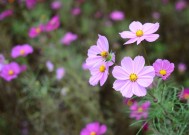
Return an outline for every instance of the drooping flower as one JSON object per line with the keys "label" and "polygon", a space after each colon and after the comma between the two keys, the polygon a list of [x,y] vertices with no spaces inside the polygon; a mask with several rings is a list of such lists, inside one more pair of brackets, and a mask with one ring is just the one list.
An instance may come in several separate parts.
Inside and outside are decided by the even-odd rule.
{"label": "drooping flower", "polygon": [[47,61],[46,64],[46,66],[49,72],[52,72],[54,69],[54,65],[51,61]]}
{"label": "drooping flower", "polygon": [[102,125],[98,122],[91,122],[93,123],[88,123],[85,128],[82,129],[80,133],[80,135],[102,135],[106,133],[107,129],[106,125]]}
{"label": "drooping flower", "polygon": [[0,13],[0,20],[6,19],[5,18],[10,16],[13,15],[13,10],[9,10],[11,9],[7,10],[6,10]]}
{"label": "drooping flower", "polygon": [[115,21],[119,21],[124,20],[125,16],[123,12],[121,11],[113,11],[112,13],[111,11],[110,18]]}
{"label": "drooping flower", "polygon": [[179,73],[184,73],[185,72],[187,68],[185,63],[179,63],[178,65],[178,69]]}
{"label": "drooping flower", "polygon": [[145,120],[148,116],[148,110],[150,106],[150,102],[148,101],[144,102],[143,104],[139,105],[138,104],[136,101],[130,108],[130,112],[131,110],[130,114],[130,118],[135,118],[137,120],[141,120],[139,119],[145,118]]}
{"label": "drooping flower", "polygon": [[54,1],[51,3],[51,8],[55,10],[60,9],[62,5],[62,3],[58,0]]}
{"label": "drooping flower", "polygon": [[28,34],[30,38],[34,38],[38,36],[42,31],[43,33],[43,30],[44,26],[42,25],[40,25],[36,27],[31,27]]}
{"label": "drooping flower", "polygon": [[45,30],[48,32],[58,29],[58,28],[60,25],[60,20],[58,15],[57,15],[53,17],[52,18],[47,24],[46,23]]}
{"label": "drooping flower", "polygon": [[147,122],[143,122],[145,123],[141,126],[143,126],[143,131],[145,131],[145,132],[149,130],[149,124]]}
{"label": "drooping flower", "polygon": [[104,84],[106,81],[108,77],[109,67],[107,63],[103,62],[90,69],[91,76],[89,80],[89,83],[93,86],[97,85],[98,83],[99,82],[100,82],[100,86],[104,85]]}
{"label": "drooping flower", "polygon": [[164,80],[166,80],[174,70],[174,63],[171,63],[167,60],[157,59],[153,64],[153,66],[155,70],[156,75],[160,77]]}
{"label": "drooping flower", "polygon": [[29,54],[33,53],[33,49],[32,46],[29,45],[29,44],[26,44],[22,45],[18,45],[13,48],[12,49],[11,54],[12,58],[16,58],[22,56],[24,57],[28,55]]}
{"label": "drooping flower", "polygon": [[78,7],[74,8],[73,8],[71,12],[72,14],[72,15],[76,16],[80,14],[81,13],[81,9]]}
{"label": "drooping flower", "polygon": [[56,72],[56,79],[59,80],[60,80],[64,77],[65,73],[65,69],[62,67],[61,67],[57,69]]}
{"label": "drooping flower", "polygon": [[175,9],[178,11],[180,11],[186,8],[187,6],[187,2],[184,0],[181,0],[177,1],[175,5]]}
{"label": "drooping flower", "polygon": [[150,23],[146,23],[143,25],[139,22],[137,21],[133,21],[129,26],[130,31],[124,31],[120,33],[119,33],[121,37],[125,39],[130,39],[124,44],[130,44],[136,42],[137,42],[137,45],[141,43],[141,41],[145,40],[149,42],[153,42],[159,38],[159,34],[154,34],[159,28],[159,23],[154,23],[156,24]]}
{"label": "drooping flower", "polygon": [[121,62],[121,66],[115,66],[112,72],[113,75],[117,80],[114,82],[113,87],[116,91],[120,91],[123,96],[129,98],[130,98],[134,95],[133,94],[140,97],[141,96],[145,96],[147,92],[146,89],[153,81],[154,75],[155,77],[155,72],[153,66],[143,66],[145,65],[145,61],[143,56],[138,56],[133,60],[129,57],[125,57]]}
{"label": "drooping flower", "polygon": [[88,53],[88,58],[86,59],[86,63],[89,68],[90,68],[94,67],[100,63],[105,62],[109,63],[108,64],[108,66],[112,66],[115,61],[115,57],[114,53],[110,53],[109,50],[109,44],[107,38],[104,36],[98,35],[99,37],[97,41],[97,45],[94,45],[89,48]]}
{"label": "drooping flower", "polygon": [[25,1],[26,3],[26,7],[29,9],[33,9],[37,3],[37,0],[27,0]]}
{"label": "drooping flower", "polygon": [[134,99],[128,98],[124,98],[124,105],[125,103],[128,107],[129,106],[133,105],[136,101]]}
{"label": "drooping flower", "polygon": [[11,62],[11,63],[4,65],[4,66],[1,72],[0,76],[7,81],[11,81],[13,79],[17,78],[18,74],[20,74],[21,70],[20,72],[20,66],[15,62]]}
{"label": "drooping flower", "polygon": [[65,45],[69,45],[74,41],[76,40],[78,36],[75,34],[71,32],[67,32],[61,40],[61,43]]}
{"label": "drooping flower", "polygon": [[189,89],[187,88],[185,88],[180,94],[180,96],[179,94],[180,99],[185,100],[189,100]]}

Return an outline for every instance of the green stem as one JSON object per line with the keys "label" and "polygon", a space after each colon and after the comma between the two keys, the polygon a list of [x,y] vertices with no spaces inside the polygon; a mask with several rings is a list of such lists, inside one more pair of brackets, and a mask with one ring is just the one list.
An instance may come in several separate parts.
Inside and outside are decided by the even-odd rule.
{"label": "green stem", "polygon": [[145,47],[142,45],[144,56],[146,60],[148,65],[151,65],[149,60],[147,54]]}

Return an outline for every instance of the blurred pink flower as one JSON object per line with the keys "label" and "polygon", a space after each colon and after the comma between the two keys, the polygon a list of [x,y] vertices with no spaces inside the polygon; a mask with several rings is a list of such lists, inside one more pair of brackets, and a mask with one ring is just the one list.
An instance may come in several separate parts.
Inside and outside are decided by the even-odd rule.
{"label": "blurred pink flower", "polygon": [[71,32],[67,32],[61,40],[61,43],[65,45],[69,45],[72,44],[70,43],[74,41],[79,37],[77,35]]}
{"label": "blurred pink flower", "polygon": [[162,0],[163,4],[167,4],[169,1],[170,0]]}
{"label": "blurred pink flower", "polygon": [[143,96],[145,96],[147,92],[146,89],[153,81],[155,74],[154,68],[151,66],[143,66],[145,65],[145,61],[143,56],[136,56],[133,61],[130,57],[124,57],[121,62],[121,66],[115,66],[112,72],[113,77],[117,79],[114,83],[113,86],[113,87],[116,91],[120,91],[123,97],[130,98],[134,95],[133,94],[140,97]]}
{"label": "blurred pink flower", "polygon": [[143,127],[143,131],[148,131],[149,129],[149,124],[146,122],[144,122]]}
{"label": "blurred pink flower", "polygon": [[106,81],[108,77],[109,67],[107,63],[103,62],[90,69],[91,76],[89,80],[90,85],[95,86],[99,83],[97,82],[100,82],[100,86],[103,86]]}
{"label": "blurred pink flower", "polygon": [[102,17],[102,13],[99,11],[97,11],[94,16],[96,17],[94,18],[98,18]]}
{"label": "blurred pink flower", "polygon": [[153,11],[152,16],[155,20],[158,20],[160,17],[160,13],[158,12],[154,12]]}
{"label": "blurred pink flower", "polygon": [[121,11],[114,11],[110,13],[110,18],[115,21],[119,21],[124,20],[125,16],[123,12]]}
{"label": "blurred pink flower", "polygon": [[153,66],[155,70],[156,76],[158,76],[162,78],[164,80],[166,80],[174,70],[174,63],[171,63],[167,60],[157,59],[153,64]]}
{"label": "blurred pink flower", "polygon": [[5,60],[4,55],[0,54],[0,72],[1,74],[2,69],[3,68],[5,64]]}
{"label": "blurred pink flower", "polygon": [[84,70],[88,70],[89,68],[86,63],[85,61],[82,65],[82,69]]}
{"label": "blurred pink flower", "polygon": [[180,11],[186,8],[187,6],[187,4],[185,0],[181,0],[177,1],[175,5],[175,9],[178,11]]}
{"label": "blurred pink flower", "polygon": [[185,72],[187,68],[185,63],[179,63],[178,66],[178,70],[180,73],[184,73]]}
{"label": "blurred pink flower", "polygon": [[107,129],[106,125],[102,125],[98,122],[91,122],[93,123],[88,123],[85,128],[82,129],[80,133],[80,135],[102,135],[106,133]]}
{"label": "blurred pink flower", "polygon": [[59,80],[60,80],[64,77],[65,73],[65,69],[62,67],[61,67],[57,69],[56,72],[56,79]]}
{"label": "blurred pink flower", "polygon": [[57,15],[53,17],[52,18],[47,24],[46,23],[45,30],[48,32],[58,29],[58,28],[60,25],[60,20],[58,15]]}
{"label": "blurred pink flower", "polygon": [[180,99],[185,100],[189,100],[189,89],[187,88],[185,88],[180,94],[180,96],[179,94]]}
{"label": "blurred pink flower", "polygon": [[28,55],[29,54],[33,53],[33,49],[32,46],[29,45],[29,44],[26,44],[22,45],[18,45],[13,48],[12,49],[11,54],[12,58],[16,58],[22,56],[24,57]]}
{"label": "blurred pink flower", "polygon": [[76,16],[80,14],[81,12],[80,8],[78,6],[77,8],[73,8],[71,12],[72,14],[72,15]]}
{"label": "blurred pink flower", "polygon": [[2,69],[0,76],[7,81],[11,81],[13,79],[17,78],[18,74],[20,74],[21,70],[20,71],[20,66],[15,62],[11,62],[11,63],[4,65],[4,67]]}
{"label": "blurred pink flower", "polygon": [[128,107],[129,106],[133,105],[136,101],[134,99],[128,98],[124,98],[124,105],[125,103]]}
{"label": "blurred pink flower", "polygon": [[137,120],[141,120],[139,119],[145,118],[145,120],[148,116],[148,110],[150,106],[150,101],[148,101],[144,102],[142,105],[138,105],[138,104],[136,101],[130,108],[130,112],[131,110],[130,114],[130,118],[135,118]]}
{"label": "blurred pink flower", "polygon": [[43,31],[44,27],[43,25],[39,25],[38,27],[31,27],[28,34],[30,38],[35,38],[36,37]]}
{"label": "blurred pink flower", "polygon": [[6,10],[0,13],[0,20],[6,19],[5,18],[10,16],[13,15],[13,10]]}
{"label": "blurred pink flower", "polygon": [[56,10],[61,8],[62,4],[61,1],[57,0],[53,1],[51,4],[51,8]]}
{"label": "blurred pink flower", "polygon": [[28,0],[24,1],[26,2],[26,6],[29,10],[30,9],[34,8],[37,3],[37,0]]}
{"label": "blurred pink flower", "polygon": [[129,44],[133,43],[137,41],[137,45],[141,43],[141,41],[145,40],[149,42],[153,42],[159,38],[159,34],[152,34],[155,33],[159,28],[159,23],[154,23],[156,24],[150,23],[145,23],[143,26],[140,22],[136,21],[133,21],[129,26],[130,31],[124,31],[120,33],[119,33],[121,37],[125,39],[125,38],[131,39],[129,40],[124,44]]}
{"label": "blurred pink flower", "polygon": [[27,66],[25,65],[20,65],[20,72],[23,72],[27,70]]}
{"label": "blurred pink flower", "polygon": [[54,69],[54,65],[51,61],[47,61],[46,64],[46,66],[49,72],[52,72]]}

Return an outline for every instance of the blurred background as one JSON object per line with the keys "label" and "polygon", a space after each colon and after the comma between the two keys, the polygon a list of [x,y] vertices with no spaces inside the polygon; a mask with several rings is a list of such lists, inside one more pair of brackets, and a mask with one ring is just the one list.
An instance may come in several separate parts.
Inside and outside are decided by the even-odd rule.
{"label": "blurred background", "polygon": [[[175,70],[172,77],[176,84],[189,88],[189,83],[187,67],[189,66],[188,51],[189,53],[189,9],[187,0],[25,0],[0,0],[0,52],[5,58],[7,63],[14,61],[22,65],[26,65],[28,68],[15,79],[8,82],[1,78],[0,79],[0,135],[78,135],[83,127],[89,122],[98,121],[107,125],[108,129],[106,135],[135,135],[141,126],[129,126],[133,120],[129,118],[128,106],[124,101],[122,95],[111,88],[114,80],[111,74],[103,87],[93,87],[89,85],[88,81],[90,74],[85,64],[85,60],[87,57],[87,51],[91,45],[95,45],[98,38],[98,34],[105,35],[108,39],[112,51],[116,53],[116,62],[119,63],[124,56],[130,56],[143,55],[142,47],[135,44],[124,46],[125,41],[120,37],[119,33],[128,29],[129,24],[133,21],[139,21],[143,23],[149,22],[153,23],[160,22],[160,28],[157,33],[160,34],[160,38],[155,42],[152,43],[142,42],[146,49],[149,60],[152,64],[158,58],[167,59],[175,64]],[[14,59],[11,56],[11,50],[15,45],[30,44],[34,49],[33,53],[25,57],[21,57]],[[54,23],[60,23],[53,30],[43,31],[43,26],[57,16],[60,18]],[[32,28],[36,29],[41,27],[42,30],[34,32],[35,37],[30,34]],[[151,134],[150,127],[148,131],[144,130],[139,134]]]}

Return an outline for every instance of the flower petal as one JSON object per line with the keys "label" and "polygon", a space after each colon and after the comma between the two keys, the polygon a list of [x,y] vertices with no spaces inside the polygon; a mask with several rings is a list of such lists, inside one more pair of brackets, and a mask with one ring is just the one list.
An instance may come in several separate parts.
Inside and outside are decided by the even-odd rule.
{"label": "flower petal", "polygon": [[145,60],[143,56],[138,56],[134,58],[134,73],[138,74],[144,67],[145,63]]}
{"label": "flower petal", "polygon": [[143,26],[143,31],[145,35],[147,34],[151,34],[156,32],[159,28],[159,23],[154,23],[156,24],[152,23],[145,23]]}
{"label": "flower petal", "polygon": [[140,96],[145,96],[147,92],[145,88],[140,86],[136,83],[132,83],[132,93],[136,95],[137,96],[142,97]]}
{"label": "flower petal", "polygon": [[144,39],[149,42],[153,42],[159,38],[159,34],[151,34],[149,35],[144,35]]}
{"label": "flower petal", "polygon": [[94,86],[97,85],[103,74],[99,73],[99,74],[94,75],[90,77],[89,81],[90,85]]}
{"label": "flower petal", "polygon": [[101,52],[99,48],[95,45],[94,45],[90,47],[88,51],[88,55],[89,57],[94,56],[98,56],[96,55],[101,53]]}
{"label": "flower petal", "polygon": [[102,78],[100,80],[100,86],[103,86],[106,81],[108,77],[108,72],[107,70],[104,74],[103,72]]}
{"label": "flower petal", "polygon": [[107,130],[107,129],[106,125],[101,125],[99,130],[99,134],[104,134]]}
{"label": "flower petal", "polygon": [[122,88],[121,92],[123,97],[130,98],[133,96],[132,87],[132,83],[129,81],[127,81],[127,85],[126,83]]}
{"label": "flower petal", "polygon": [[138,40],[137,36],[136,38],[133,38],[124,43],[124,45],[133,43],[137,41]]}
{"label": "flower petal", "polygon": [[120,66],[115,66],[112,72],[112,73],[114,77],[115,78],[119,80],[125,80],[129,79],[129,74]]}
{"label": "flower petal", "polygon": [[101,50],[102,51],[107,51],[108,53],[109,49],[109,44],[107,38],[104,36],[98,35],[99,37],[97,41],[97,45]]}
{"label": "flower petal", "polygon": [[136,36],[137,35],[132,32],[128,31],[124,31],[120,33],[119,33],[122,38],[135,38]]}
{"label": "flower petal", "polygon": [[121,62],[121,66],[122,66],[124,70],[125,68],[125,70],[129,75],[134,72],[134,68],[133,61],[130,57],[124,57]]}
{"label": "flower petal", "polygon": [[129,26],[129,28],[132,32],[136,33],[137,30],[142,30],[142,24],[141,23],[137,21],[133,21]]}

